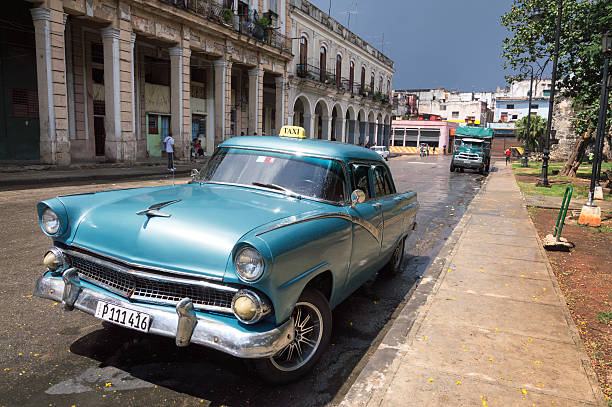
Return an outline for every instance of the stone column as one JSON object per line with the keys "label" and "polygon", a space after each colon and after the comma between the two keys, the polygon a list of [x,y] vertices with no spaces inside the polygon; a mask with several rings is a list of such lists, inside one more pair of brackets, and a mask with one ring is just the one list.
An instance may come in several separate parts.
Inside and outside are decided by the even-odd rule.
{"label": "stone column", "polygon": [[377,126],[376,145],[382,145],[384,144],[383,123],[378,122]]}
{"label": "stone column", "polygon": [[308,113],[304,113],[303,115],[304,123],[304,127],[307,138],[313,138],[315,137],[314,130],[314,115],[312,115]]}
{"label": "stone column", "polygon": [[340,117],[336,117],[335,122],[335,135],[336,141],[344,142],[345,119],[344,119]]}
{"label": "stone column", "polygon": [[263,135],[262,130],[263,96],[263,70],[259,68],[255,68],[248,71],[249,81],[249,125],[248,127],[249,135],[253,135],[255,133],[258,135]]}
{"label": "stone column", "polygon": [[322,139],[325,140],[331,140],[332,126],[332,118],[323,116],[322,119]]}
{"label": "stone column", "polygon": [[375,139],[375,132],[376,126],[375,122],[369,122],[368,125],[369,129],[368,130],[368,134],[369,140],[370,145],[374,145]]}
{"label": "stone column", "polygon": [[113,27],[108,27],[102,30],[104,61],[104,87],[105,109],[105,155],[108,160],[116,162],[122,160],[121,135],[121,97],[119,44],[120,30]]}
{"label": "stone column", "polygon": [[[188,142],[187,137],[184,131],[184,109],[185,105],[184,94],[185,85],[184,50],[182,46],[177,46],[169,49],[170,61],[171,104],[171,131],[175,141],[175,157],[179,159],[188,159]],[[189,73],[187,73],[187,80],[189,77]]]}
{"label": "stone column", "polygon": [[230,113],[229,106],[232,100],[228,101],[228,94],[231,98],[231,62],[224,59],[219,59],[214,62],[214,81],[215,85],[214,90],[214,129],[215,147],[228,137],[230,126]]}
{"label": "stone column", "polygon": [[348,120],[348,138],[347,142],[351,144],[356,144],[355,141],[355,129],[356,121],[354,120]]}
{"label": "stone column", "polygon": [[359,122],[359,144],[365,145],[366,133],[366,128],[367,122]]}
{"label": "stone column", "polygon": [[50,8],[32,8],[31,12],[35,31],[35,39],[37,66],[37,81],[39,104],[40,142],[40,162],[65,166],[71,163],[67,100],[67,88],[65,70],[65,40],[64,36],[65,22],[62,2],[57,0],[49,1]]}
{"label": "stone column", "polygon": [[281,127],[285,124],[286,112],[285,89],[285,77],[281,76],[275,78],[276,93],[275,108],[275,121],[276,133],[279,134]]}

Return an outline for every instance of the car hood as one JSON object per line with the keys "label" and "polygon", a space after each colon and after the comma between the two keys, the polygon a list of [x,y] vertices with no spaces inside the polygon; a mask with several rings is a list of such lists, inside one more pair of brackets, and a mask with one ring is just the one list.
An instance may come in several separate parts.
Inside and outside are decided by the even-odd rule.
{"label": "car hood", "polygon": [[[233,248],[240,238],[254,228],[285,217],[315,210],[325,204],[288,197],[277,193],[257,190],[244,187],[208,184],[190,184],[164,189],[136,189],[128,194],[119,194],[118,199],[100,198],[100,204],[96,206],[96,194],[89,196],[90,208],[82,212],[71,243],[87,249],[133,263],[219,278],[223,276]],[[171,216],[147,216],[136,212],[148,209],[151,205],[178,200],[157,210],[162,214]],[[61,197],[62,201],[67,208],[71,207],[70,197]]]}

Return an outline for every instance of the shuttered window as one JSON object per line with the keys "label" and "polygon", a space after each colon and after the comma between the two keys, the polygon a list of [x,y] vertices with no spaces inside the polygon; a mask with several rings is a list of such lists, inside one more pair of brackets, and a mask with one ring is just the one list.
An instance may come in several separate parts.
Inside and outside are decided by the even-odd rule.
{"label": "shuttered window", "polygon": [[12,114],[14,118],[39,118],[38,101],[38,94],[36,90],[21,89],[15,88],[12,91],[12,105],[13,109]]}

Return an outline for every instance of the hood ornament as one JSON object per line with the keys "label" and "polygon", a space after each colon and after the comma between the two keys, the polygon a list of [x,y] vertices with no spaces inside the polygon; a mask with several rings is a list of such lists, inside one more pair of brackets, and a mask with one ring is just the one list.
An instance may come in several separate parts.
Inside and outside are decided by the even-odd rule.
{"label": "hood ornament", "polygon": [[181,199],[163,202],[162,202],[151,205],[148,209],[141,210],[135,213],[138,215],[147,215],[147,217],[171,217],[171,214],[159,212],[159,208],[160,209],[164,207],[181,201]]}

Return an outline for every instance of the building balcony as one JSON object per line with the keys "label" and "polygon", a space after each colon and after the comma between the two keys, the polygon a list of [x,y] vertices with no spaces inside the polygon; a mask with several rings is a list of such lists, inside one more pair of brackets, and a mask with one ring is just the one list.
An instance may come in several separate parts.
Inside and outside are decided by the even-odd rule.
{"label": "building balcony", "polygon": [[263,43],[276,48],[283,52],[292,53],[292,47],[291,39],[278,32],[278,30],[270,26],[270,17],[258,19],[253,18],[248,15],[241,15],[235,14],[231,8],[225,8],[215,0],[160,0],[163,2],[195,14],[210,21],[251,37]]}

